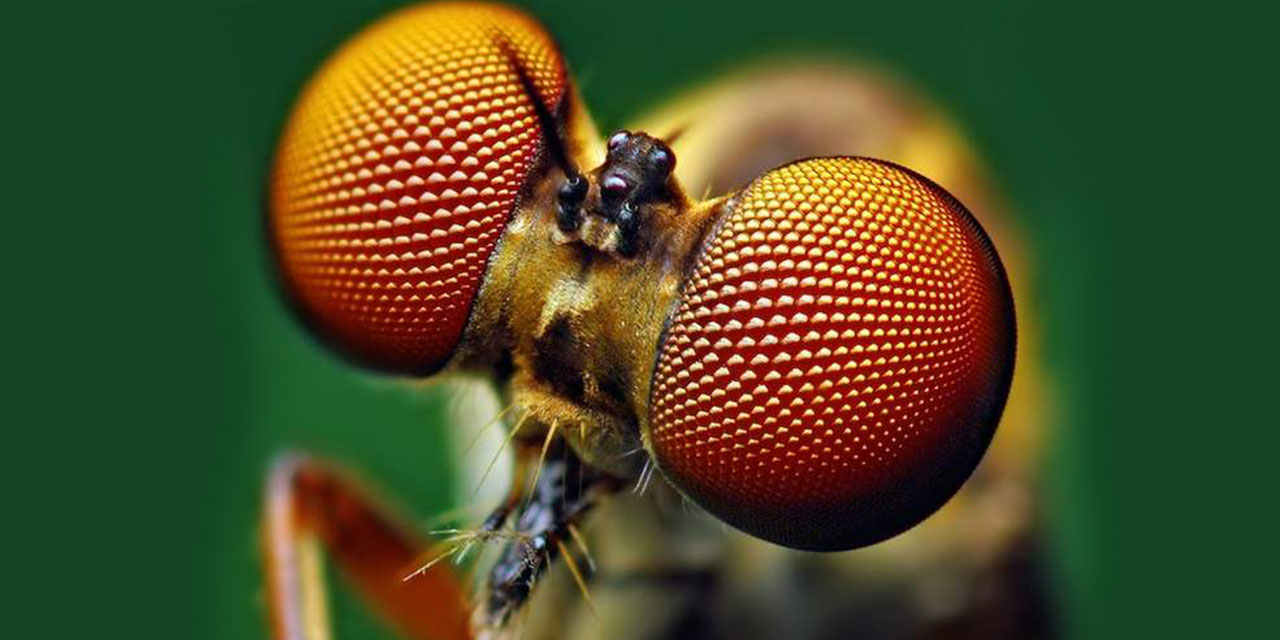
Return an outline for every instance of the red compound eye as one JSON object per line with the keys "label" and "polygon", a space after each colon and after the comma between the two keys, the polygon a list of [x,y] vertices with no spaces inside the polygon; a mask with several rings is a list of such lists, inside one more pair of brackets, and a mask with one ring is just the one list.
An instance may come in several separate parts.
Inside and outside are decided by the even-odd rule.
{"label": "red compound eye", "polygon": [[767,173],[747,188],[706,244],[685,287],[661,345],[651,393],[647,440],[663,472],[689,497],[722,520],[749,533],[783,545],[814,550],[841,550],[867,545],[903,532],[945,504],[975,468],[991,439],[1009,389],[1014,359],[1015,327],[1010,288],[990,241],[967,211],[941,188],[903,168],[870,159],[835,158],[801,161]]}
{"label": "red compound eye", "polygon": [[312,79],[293,110],[280,142],[270,186],[269,227],[284,283],[299,311],[325,342],[363,364],[388,372],[426,374],[446,364],[461,338],[488,263],[540,148],[542,134],[533,100],[520,81],[522,72],[552,112],[566,93],[566,73],[553,42],[536,23],[516,11],[496,6],[443,4],[407,9],[372,26],[340,49]]}

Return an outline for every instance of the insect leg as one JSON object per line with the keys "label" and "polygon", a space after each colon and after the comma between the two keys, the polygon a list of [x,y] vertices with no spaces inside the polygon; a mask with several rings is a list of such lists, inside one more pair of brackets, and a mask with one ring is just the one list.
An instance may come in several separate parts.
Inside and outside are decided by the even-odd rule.
{"label": "insect leg", "polygon": [[429,546],[404,526],[340,470],[305,455],[286,454],[274,462],[266,481],[264,507],[264,557],[267,580],[267,598],[273,637],[277,640],[318,640],[330,638],[320,559],[320,551],[327,551],[344,573],[388,620],[409,636],[447,640],[468,639],[468,609],[461,587],[444,566],[406,580]]}

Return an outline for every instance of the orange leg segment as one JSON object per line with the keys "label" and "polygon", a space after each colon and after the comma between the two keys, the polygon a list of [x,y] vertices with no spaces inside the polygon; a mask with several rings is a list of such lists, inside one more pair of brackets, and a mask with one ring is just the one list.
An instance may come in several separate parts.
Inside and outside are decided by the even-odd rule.
{"label": "orange leg segment", "polygon": [[292,454],[281,457],[272,467],[265,486],[264,541],[269,614],[275,640],[327,640],[330,636],[320,553],[327,550],[345,577],[354,583],[376,610],[409,637],[437,640],[469,640],[469,609],[462,587],[447,567],[440,566],[406,581],[404,577],[420,563],[428,544],[392,517],[350,478],[331,466],[304,455]]}

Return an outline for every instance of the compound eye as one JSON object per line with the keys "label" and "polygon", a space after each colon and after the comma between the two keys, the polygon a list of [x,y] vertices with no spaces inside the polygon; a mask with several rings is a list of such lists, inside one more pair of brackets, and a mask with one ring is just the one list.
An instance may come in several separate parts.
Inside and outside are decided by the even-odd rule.
{"label": "compound eye", "polygon": [[933,183],[896,165],[868,159],[834,158],[802,161],[769,172],[751,184],[706,240],[661,342],[651,390],[646,440],[660,468],[674,485],[709,512],[741,530],[782,545],[811,550],[843,550],[871,544],[907,530],[943,505],[973,471],[991,440],[1008,392],[1013,369],[1015,337],[1013,302],[1003,268],[985,233],[962,205]]}
{"label": "compound eye", "polygon": [[[398,12],[361,32],[334,54],[310,81],[290,115],[280,141],[270,183],[269,228],[284,286],[305,322],[343,355],[380,371],[426,375],[445,365],[460,342],[489,259],[538,156],[542,134],[533,100],[542,99],[551,112],[568,93],[565,68],[551,39],[538,24],[515,10],[485,5],[427,5]],[[538,95],[526,92],[522,72]]]}

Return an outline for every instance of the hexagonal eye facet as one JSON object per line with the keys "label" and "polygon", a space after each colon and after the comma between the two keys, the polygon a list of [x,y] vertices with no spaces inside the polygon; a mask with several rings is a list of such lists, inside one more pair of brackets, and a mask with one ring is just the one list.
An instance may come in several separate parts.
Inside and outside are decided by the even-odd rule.
{"label": "hexagonal eye facet", "polygon": [[904,532],[943,505],[973,471],[993,436],[1011,381],[1015,343],[1013,302],[1005,273],[987,236],[963,206],[935,184],[896,165],[868,159],[832,158],[800,161],[769,172],[747,187],[705,243],[662,340],[651,389],[647,442],[661,469],[687,496],[729,524],[770,541],[798,548],[833,551],[863,546]]}
{"label": "hexagonal eye facet", "polygon": [[[513,10],[497,6],[440,4],[411,8],[378,22],[350,40],[323,65],[303,91],[288,120],[277,151],[269,189],[269,229],[283,283],[301,316],[324,341],[346,356],[377,370],[426,375],[445,365],[459,343],[491,255],[539,153],[542,132],[533,101],[540,98],[552,113],[568,92],[565,69],[552,41],[536,22]],[[536,89],[537,97],[526,91],[520,74]]]}

